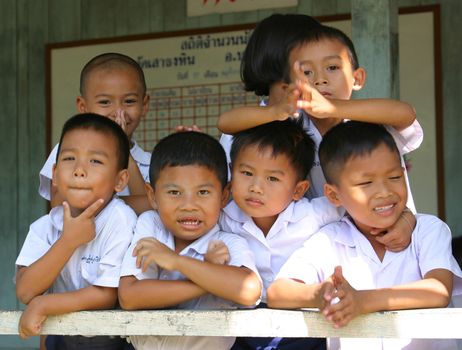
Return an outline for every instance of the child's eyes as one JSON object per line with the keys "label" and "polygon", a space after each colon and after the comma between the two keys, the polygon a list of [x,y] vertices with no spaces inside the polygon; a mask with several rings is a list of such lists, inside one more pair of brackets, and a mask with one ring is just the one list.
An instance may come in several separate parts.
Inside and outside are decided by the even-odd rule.
{"label": "child's eyes", "polygon": [[268,176],[267,179],[268,181],[273,182],[277,182],[280,180],[276,177],[272,176]]}
{"label": "child's eyes", "polygon": [[310,76],[314,73],[310,70],[303,70],[303,74],[306,76]]}
{"label": "child's eyes", "polygon": [[75,159],[75,157],[71,156],[66,156],[61,159],[63,161],[71,161]]}
{"label": "child's eyes", "polygon": [[357,183],[356,186],[366,186],[371,184],[373,182],[371,181],[365,181],[363,182]]}
{"label": "child's eyes", "polygon": [[99,105],[106,106],[110,104],[110,100],[98,100],[97,102]]}
{"label": "child's eyes", "polygon": [[210,194],[210,191],[208,190],[199,190],[199,195],[204,196]]}
{"label": "child's eyes", "polygon": [[241,174],[245,176],[252,176],[252,173],[248,171],[243,170],[242,172],[241,170]]}
{"label": "child's eyes", "polygon": [[91,158],[90,163],[98,164],[102,164],[104,163],[100,160],[96,159],[92,159]]}
{"label": "child's eyes", "polygon": [[167,194],[174,196],[176,196],[180,195],[180,191],[176,190],[171,190],[167,191]]}
{"label": "child's eyes", "polygon": [[400,175],[396,175],[398,176],[393,176],[388,179],[393,180],[395,180],[393,181],[400,180],[402,176]]}
{"label": "child's eyes", "polygon": [[131,105],[132,104],[136,104],[137,102],[137,100],[135,99],[127,99],[126,101],[125,99],[125,104]]}
{"label": "child's eyes", "polygon": [[327,70],[330,71],[334,71],[339,69],[340,67],[336,65],[331,65],[327,67]]}

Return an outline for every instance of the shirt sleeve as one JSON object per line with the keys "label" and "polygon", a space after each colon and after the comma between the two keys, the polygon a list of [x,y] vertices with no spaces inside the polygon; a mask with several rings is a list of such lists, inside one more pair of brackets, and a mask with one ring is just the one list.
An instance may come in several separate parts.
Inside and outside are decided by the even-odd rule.
{"label": "shirt sleeve", "polygon": [[36,261],[42,257],[49,250],[53,243],[50,241],[49,236],[52,232],[53,228],[48,216],[48,214],[35,222],[30,226],[29,231],[26,237],[25,241],[17,258],[16,262],[16,266],[29,266]]}
{"label": "shirt sleeve", "polygon": [[320,232],[312,236],[305,242],[303,246],[298,249],[292,254],[281,268],[275,279],[287,278],[299,280],[307,284],[313,284],[322,282],[327,277],[324,272],[332,270],[335,263],[332,258],[335,256],[333,252],[332,246],[328,236]]}
{"label": "shirt sleeve", "polygon": [[233,136],[231,135],[226,134],[222,134],[219,141],[225,151],[226,156],[228,165],[228,180],[230,180],[231,175],[229,165],[231,161],[230,157],[230,153],[232,142]]}
{"label": "shirt sleeve", "polygon": [[387,130],[393,137],[401,154],[406,154],[411,152],[417,149],[421,144],[423,140],[423,130],[416,118],[413,123],[405,129],[398,131],[393,126],[384,125]]}
{"label": "shirt sleeve", "polygon": [[[449,227],[442,221],[436,217],[429,215],[417,215],[418,225],[416,229],[419,231],[413,233],[413,239],[416,239],[417,250],[419,259],[419,264],[422,276],[434,269],[440,268],[450,270],[460,280],[462,273],[459,266],[452,254],[451,242],[452,238]],[[418,237],[414,237],[417,233]]]}
{"label": "shirt sleeve", "polygon": [[311,204],[313,212],[313,217],[317,220],[319,225],[318,229],[328,224],[339,221],[345,214],[345,211],[343,207],[336,207],[330,203],[328,199],[324,197],[315,198],[311,200]]}
{"label": "shirt sleeve", "polygon": [[131,255],[138,241],[143,238],[150,237],[156,238],[155,233],[163,229],[160,224],[155,218],[154,211],[149,211],[140,215],[135,226],[133,237],[123,259],[121,272],[121,276],[135,276],[138,280],[147,279],[159,279],[159,270],[157,266],[152,263],[145,272],[136,267],[136,258]]}
{"label": "shirt sleeve", "polygon": [[103,228],[106,230],[110,230],[110,234],[104,237],[105,240],[104,249],[101,259],[98,266],[97,277],[92,283],[94,285],[109,287],[118,287],[119,283],[121,268],[124,256],[131,241],[133,234],[133,230],[136,223],[136,214],[129,208],[116,207],[109,219],[109,227]]}
{"label": "shirt sleeve", "polygon": [[39,187],[39,193],[43,198],[47,200],[51,200],[51,181],[52,177],[53,167],[55,163],[59,144],[56,144],[48,157],[39,174],[39,178],[40,182]]}

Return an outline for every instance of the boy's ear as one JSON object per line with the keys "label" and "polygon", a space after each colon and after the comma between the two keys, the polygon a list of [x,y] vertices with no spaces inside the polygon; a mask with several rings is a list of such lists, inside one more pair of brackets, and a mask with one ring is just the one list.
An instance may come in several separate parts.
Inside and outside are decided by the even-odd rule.
{"label": "boy's ear", "polygon": [[327,184],[327,182],[324,186],[324,194],[331,204],[335,206],[336,207],[342,206],[341,200],[339,198],[338,194],[338,190],[336,186],[332,184]]}
{"label": "boy's ear", "polygon": [[52,182],[51,180],[52,185],[56,186],[56,178],[55,180],[56,176],[55,174],[56,172],[56,164],[57,163],[53,164],[52,173]]}
{"label": "boy's ear", "polygon": [[221,204],[221,208],[223,208],[228,204],[230,197],[231,188],[231,184],[229,181],[226,186],[224,188],[222,193]]}
{"label": "boy's ear", "polygon": [[155,198],[155,192],[151,185],[149,183],[145,183],[145,189],[147,194],[148,200],[150,204],[153,209],[157,210],[157,204]]}
{"label": "boy's ear", "polygon": [[360,90],[364,85],[366,80],[366,72],[364,68],[362,67],[360,67],[354,71],[353,74],[354,79],[353,90],[356,91]]}
{"label": "boy's ear", "polygon": [[78,96],[76,100],[76,104],[77,110],[79,113],[83,113],[87,112],[87,109],[85,101],[83,97],[82,96]]}
{"label": "boy's ear", "polygon": [[144,118],[148,112],[149,111],[149,107],[150,103],[149,104],[150,98],[149,94],[145,94],[145,96],[143,98],[142,118]]}
{"label": "boy's ear", "polygon": [[300,181],[296,184],[293,196],[293,200],[297,201],[301,199],[309,188],[310,186],[310,184],[308,180],[303,180],[301,181]]}
{"label": "boy's ear", "polygon": [[128,170],[126,169],[121,169],[117,175],[116,183],[114,188],[115,192],[120,192],[128,185],[129,175]]}

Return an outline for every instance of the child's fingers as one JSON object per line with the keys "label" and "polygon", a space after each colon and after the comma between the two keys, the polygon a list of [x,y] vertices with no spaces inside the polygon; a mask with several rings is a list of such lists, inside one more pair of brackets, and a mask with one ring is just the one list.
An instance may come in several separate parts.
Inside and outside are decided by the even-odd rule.
{"label": "child's fingers", "polygon": [[70,208],[68,202],[66,201],[65,200],[62,204],[63,208],[63,212],[64,220],[71,218]]}
{"label": "child's fingers", "polygon": [[104,202],[104,200],[102,199],[98,199],[87,208],[81,215],[88,218],[92,218],[95,216],[96,216],[97,211],[100,209]]}

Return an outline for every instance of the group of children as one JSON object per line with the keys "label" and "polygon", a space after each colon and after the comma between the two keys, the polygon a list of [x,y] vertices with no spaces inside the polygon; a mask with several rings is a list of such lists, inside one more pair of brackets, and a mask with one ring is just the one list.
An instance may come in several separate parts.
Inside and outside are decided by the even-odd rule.
{"label": "group of children", "polygon": [[[448,306],[452,295],[462,293],[462,273],[451,253],[451,234],[448,227],[434,216],[415,214],[401,155],[418,147],[423,137],[412,107],[405,103],[386,99],[350,100],[352,92],[363,87],[366,72],[360,67],[351,41],[342,31],[322,25],[306,15],[272,15],[261,22],[251,35],[242,63],[244,85],[250,90],[269,97],[263,106],[236,108],[220,116],[218,127],[224,132],[221,142],[198,131],[181,131],[163,138],[149,155],[131,138],[140,120],[147,113],[149,102],[142,70],[130,57],[113,53],[96,56],[82,70],[77,108],[80,113],[65,122],[60,141],[41,172],[40,194],[51,201],[52,211],[32,224],[17,262],[16,287],[19,300],[27,305],[18,324],[21,337],[41,334],[41,326],[48,316],[82,310],[109,309],[117,307],[128,310],[173,308],[188,309],[225,309],[242,307],[317,308],[335,328],[345,326],[356,316],[373,311]],[[48,349],[194,349],[386,349],[434,349],[434,342],[417,340],[278,338],[186,337],[130,336],[130,344],[118,337],[48,336],[42,347]],[[455,349],[451,341],[438,341],[440,347]]]}

